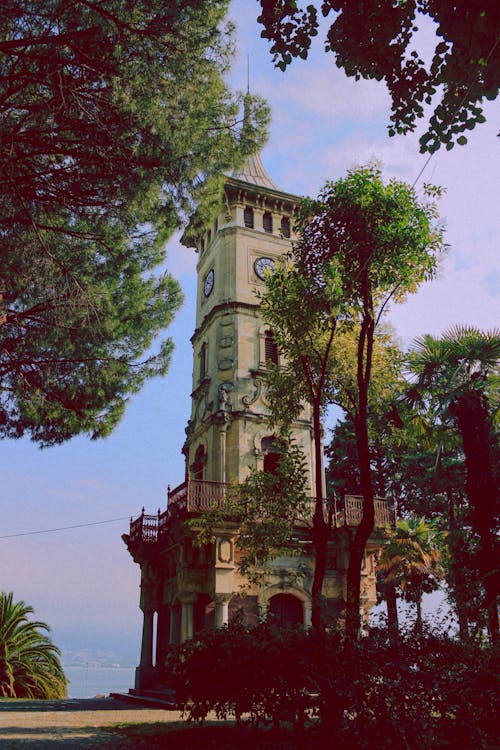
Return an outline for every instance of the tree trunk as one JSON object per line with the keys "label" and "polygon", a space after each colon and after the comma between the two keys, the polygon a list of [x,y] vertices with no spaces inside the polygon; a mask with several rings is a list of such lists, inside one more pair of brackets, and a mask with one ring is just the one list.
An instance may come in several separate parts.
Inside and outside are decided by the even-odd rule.
{"label": "tree trunk", "polygon": [[460,536],[455,512],[453,496],[451,488],[447,487],[446,491],[448,500],[448,521],[449,529],[448,544],[451,558],[450,565],[452,579],[452,585],[450,589],[454,599],[459,629],[459,636],[461,641],[465,643],[469,641],[469,626],[467,606],[468,596],[466,581],[464,573],[463,562],[460,558],[460,549],[463,542]]}
{"label": "tree trunk", "polygon": [[422,598],[420,594],[416,600],[416,620],[415,624],[414,633],[420,635],[423,629],[422,606]]}
{"label": "tree trunk", "polygon": [[329,528],[324,519],[323,476],[321,441],[321,422],[320,405],[319,401],[313,401],[313,424],[315,459],[315,504],[312,535],[315,551],[315,566],[312,587],[312,609],[311,618],[313,627],[319,632],[322,628],[323,616],[323,607],[322,590],[326,569]]}
{"label": "tree trunk", "polygon": [[367,418],[361,419],[359,414],[356,418],[356,433],[361,485],[363,497],[363,516],[361,522],[357,528],[351,543],[347,576],[346,634],[349,639],[354,640],[358,638],[360,630],[360,608],[361,574],[364,555],[367,543],[374,527],[374,500],[370,468],[370,457],[367,424]]}
{"label": "tree trunk", "polygon": [[493,474],[491,456],[491,433],[485,394],[473,390],[457,400],[455,409],[458,426],[462,439],[466,463],[467,475],[466,490],[470,505],[473,511],[473,524],[481,540],[481,552],[479,562],[485,594],[484,604],[487,615],[490,637],[493,643],[499,643],[498,607],[499,581],[497,543],[494,531],[495,525],[495,513],[498,501],[498,493]]}
{"label": "tree trunk", "polygon": [[374,332],[373,303],[371,297],[368,278],[365,270],[365,278],[363,282],[363,303],[364,311],[358,343],[357,362],[358,411],[354,418],[360,475],[360,481],[363,498],[363,516],[351,543],[347,576],[346,634],[349,639],[356,640],[360,632],[360,598],[362,565],[367,542],[374,529],[374,495],[371,474],[368,429],[368,391],[370,380]]}
{"label": "tree trunk", "polygon": [[387,618],[389,636],[393,639],[398,637],[399,633],[399,625],[397,603],[397,597],[396,588],[393,583],[387,583],[385,586],[385,592],[387,611]]}

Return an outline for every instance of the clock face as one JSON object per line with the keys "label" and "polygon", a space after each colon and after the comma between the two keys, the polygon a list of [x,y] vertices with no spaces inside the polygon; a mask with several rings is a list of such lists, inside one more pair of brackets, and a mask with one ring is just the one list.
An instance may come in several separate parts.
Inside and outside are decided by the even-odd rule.
{"label": "clock face", "polygon": [[255,272],[260,279],[264,280],[266,272],[274,273],[275,267],[275,261],[268,257],[260,257],[254,261],[254,268]]}
{"label": "clock face", "polygon": [[205,297],[208,297],[211,293],[213,289],[214,285],[214,271],[212,268],[207,274],[204,281],[204,285],[203,289]]}

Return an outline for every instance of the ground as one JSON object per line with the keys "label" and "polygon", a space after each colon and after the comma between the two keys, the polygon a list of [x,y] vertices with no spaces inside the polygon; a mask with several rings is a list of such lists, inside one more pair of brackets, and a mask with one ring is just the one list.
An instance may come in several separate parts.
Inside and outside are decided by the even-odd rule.
{"label": "ground", "polygon": [[54,700],[52,701],[0,700],[0,749],[5,750],[127,750],[159,750],[167,747],[171,750],[233,750],[237,747],[241,750],[275,749],[295,750],[299,747],[289,733],[278,737],[266,735],[258,737],[234,726],[234,722],[219,722],[212,716],[204,727],[186,724],[179,711],[133,705],[129,702],[110,698]]}
{"label": "ground", "polygon": [[138,748],[137,740],[118,735],[110,730],[110,726],[120,724],[137,724],[180,721],[180,712],[146,707],[137,707],[127,702],[109,698],[55,701],[0,701],[0,748],[7,750],[60,750],[81,750],[95,748],[110,750]]}

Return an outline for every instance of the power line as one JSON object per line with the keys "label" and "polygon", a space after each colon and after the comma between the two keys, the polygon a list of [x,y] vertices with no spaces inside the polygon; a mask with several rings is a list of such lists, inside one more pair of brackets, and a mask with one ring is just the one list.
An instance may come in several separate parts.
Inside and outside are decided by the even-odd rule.
{"label": "power line", "polygon": [[6,535],[1,535],[0,539],[4,539],[31,535],[35,535],[56,532],[73,529],[107,524],[130,519],[130,515],[126,517],[117,518],[96,522],[87,523],[56,528],[28,532],[24,532]]}

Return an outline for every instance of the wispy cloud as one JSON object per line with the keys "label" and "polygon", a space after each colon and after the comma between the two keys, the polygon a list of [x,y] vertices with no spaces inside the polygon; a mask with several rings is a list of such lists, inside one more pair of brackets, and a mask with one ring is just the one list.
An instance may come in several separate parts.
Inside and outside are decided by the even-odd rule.
{"label": "wispy cloud", "polygon": [[[482,288],[486,290],[487,294],[492,298],[500,296],[500,269],[494,269],[487,273],[481,280],[481,284]],[[498,317],[500,320],[500,315]]]}

